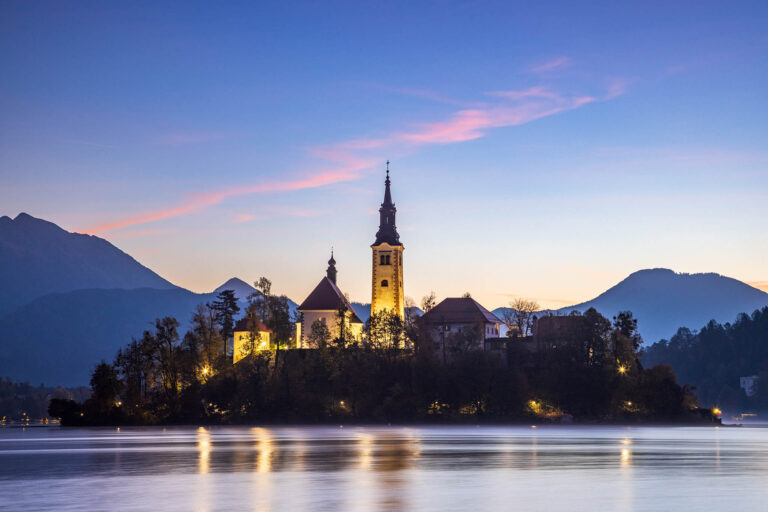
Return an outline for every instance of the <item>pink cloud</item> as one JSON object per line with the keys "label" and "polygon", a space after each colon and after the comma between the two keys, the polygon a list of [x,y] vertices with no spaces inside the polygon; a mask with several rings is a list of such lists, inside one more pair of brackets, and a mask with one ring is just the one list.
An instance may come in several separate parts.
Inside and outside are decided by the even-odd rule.
{"label": "pink cloud", "polygon": [[555,58],[537,65],[529,68],[529,72],[534,73],[546,73],[561,69],[567,67],[571,64],[571,58],[564,56],[560,56]]}
{"label": "pink cloud", "polygon": [[[575,109],[599,100],[592,96],[567,95],[543,86],[537,86],[522,90],[496,91],[485,94],[493,100],[477,103],[474,107],[458,110],[441,121],[416,124],[410,128],[391,132],[378,137],[357,138],[325,146],[309,148],[310,155],[325,162],[316,164],[318,171],[300,178],[264,181],[191,196],[175,206],[140,213],[90,226],[84,229],[84,233],[95,234],[190,214],[222,202],[232,197],[254,194],[282,193],[348,182],[359,179],[364,171],[381,162],[387,156],[402,153],[426,146],[460,143],[484,137],[491,129],[520,125],[563,112]],[[626,81],[614,80],[603,100],[611,99],[625,92]],[[181,144],[211,139],[193,136],[172,136],[166,142]],[[246,222],[253,219],[242,213],[235,221]]]}
{"label": "pink cloud", "polygon": [[613,79],[609,85],[607,93],[604,99],[608,100],[613,99],[626,93],[630,82],[625,79]]}
{"label": "pink cloud", "polygon": [[147,236],[158,235],[171,233],[175,230],[167,229],[142,229],[124,230],[120,232],[110,236],[110,238],[129,238]]}
{"label": "pink cloud", "polygon": [[365,163],[361,159],[348,166],[326,171],[301,179],[280,181],[276,180],[227,189],[211,193],[193,195],[186,201],[174,207],[147,212],[131,216],[118,220],[97,224],[86,228],[81,231],[88,234],[96,234],[132,226],[180,216],[193,213],[205,208],[218,204],[228,198],[252,194],[285,192],[318,187],[335,183],[354,180],[358,178],[362,170],[370,166],[370,163]]}
{"label": "pink cloud", "polygon": [[253,214],[244,214],[240,213],[242,214],[236,214],[235,217],[235,222],[239,223],[243,223],[248,222],[257,218],[257,216]]}

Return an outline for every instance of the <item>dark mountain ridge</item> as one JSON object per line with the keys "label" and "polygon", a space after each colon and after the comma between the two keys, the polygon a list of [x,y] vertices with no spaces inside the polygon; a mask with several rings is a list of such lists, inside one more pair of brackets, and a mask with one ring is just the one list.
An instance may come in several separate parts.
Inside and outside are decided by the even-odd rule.
{"label": "dark mountain ridge", "polygon": [[34,299],[48,294],[93,288],[110,288],[133,289],[143,288],[174,289],[174,285],[107,241],[96,236],[71,233],[50,222],[21,213],[14,219],[4,216],[0,218],[0,316]]}

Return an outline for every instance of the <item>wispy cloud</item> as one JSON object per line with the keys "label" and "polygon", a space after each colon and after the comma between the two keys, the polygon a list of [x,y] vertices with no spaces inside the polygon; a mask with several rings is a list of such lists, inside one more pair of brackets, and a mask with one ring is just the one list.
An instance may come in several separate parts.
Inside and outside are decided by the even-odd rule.
{"label": "wispy cloud", "polygon": [[[454,144],[482,138],[493,129],[522,125],[539,119],[579,108],[590,103],[613,98],[624,93],[626,87],[623,82],[614,82],[603,96],[597,96],[562,93],[550,87],[537,86],[526,89],[487,92],[472,108],[463,108],[452,113],[442,120],[420,123],[376,137],[358,138],[324,146],[309,148],[309,154],[320,160],[314,167],[320,170],[292,179],[274,180],[234,187],[218,191],[193,195],[173,206],[140,213],[86,227],[83,232],[94,234],[194,213],[233,197],[254,194],[278,193],[314,188],[357,180],[369,169],[389,155],[407,153],[426,146]],[[177,135],[166,139],[167,143],[183,144],[207,139],[203,137]],[[246,222],[252,218],[241,217],[240,222]]]}
{"label": "wispy cloud", "polygon": [[538,74],[547,73],[562,69],[567,67],[571,65],[571,59],[566,56],[561,56],[551,59],[533,66],[529,68],[529,72]]}
{"label": "wispy cloud", "polygon": [[545,117],[580,107],[599,100],[599,98],[585,95],[569,95],[557,92],[543,86],[538,86],[522,90],[494,91],[485,94],[494,101],[479,102],[475,108],[458,110],[442,121],[416,124],[410,129],[396,131],[382,137],[354,139],[329,146],[312,150],[316,155],[328,158],[338,158],[365,151],[398,148],[411,148],[430,145],[438,145],[464,142],[485,136],[490,129],[521,125]]}
{"label": "wispy cloud", "polygon": [[240,214],[235,214],[235,222],[238,223],[243,223],[252,221],[257,219],[261,217],[254,214],[248,214],[238,213]]}
{"label": "wispy cloud", "polygon": [[350,161],[346,167],[341,167],[302,178],[282,181],[269,181],[262,183],[242,186],[211,193],[193,195],[184,202],[173,207],[141,213],[118,220],[101,223],[87,227],[81,231],[90,234],[96,234],[127,227],[180,216],[190,214],[200,210],[220,203],[226,199],[233,197],[252,194],[285,192],[313,188],[340,182],[353,180],[359,178],[361,171],[371,166],[372,162],[360,160]]}
{"label": "wispy cloud", "polygon": [[163,228],[159,229],[140,229],[122,230],[110,236],[110,238],[128,238],[148,236],[159,235],[165,235],[174,232],[174,230]]}

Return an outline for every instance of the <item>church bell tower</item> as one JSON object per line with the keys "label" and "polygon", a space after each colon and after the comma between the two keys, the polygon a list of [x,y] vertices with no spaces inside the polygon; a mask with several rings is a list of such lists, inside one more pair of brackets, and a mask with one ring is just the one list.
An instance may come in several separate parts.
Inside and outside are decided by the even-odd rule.
{"label": "church bell tower", "polygon": [[389,170],[389,161],[387,163],[384,200],[379,210],[380,214],[380,223],[374,244],[372,246],[372,291],[371,314],[389,310],[394,312],[404,319],[403,262],[403,244],[400,242],[395,223],[396,209],[391,197]]}

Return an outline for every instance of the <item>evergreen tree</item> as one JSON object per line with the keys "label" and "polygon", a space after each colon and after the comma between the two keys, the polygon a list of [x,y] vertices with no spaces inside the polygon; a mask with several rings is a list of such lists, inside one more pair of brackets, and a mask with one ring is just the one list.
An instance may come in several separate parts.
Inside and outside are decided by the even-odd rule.
{"label": "evergreen tree", "polygon": [[212,303],[212,307],[216,314],[216,321],[218,322],[223,339],[224,354],[227,355],[227,344],[229,340],[233,336],[234,322],[234,318],[240,310],[235,294],[233,290],[223,290],[217,295],[217,299]]}

